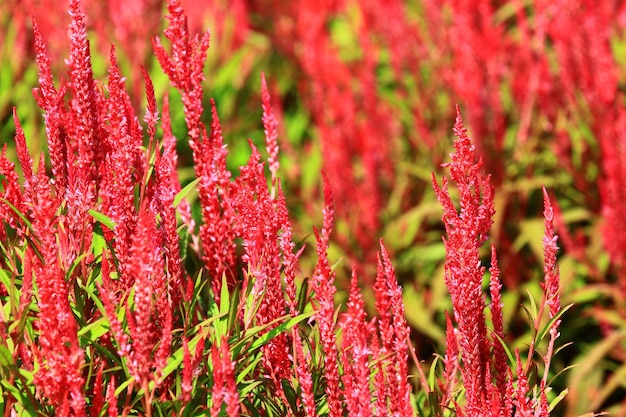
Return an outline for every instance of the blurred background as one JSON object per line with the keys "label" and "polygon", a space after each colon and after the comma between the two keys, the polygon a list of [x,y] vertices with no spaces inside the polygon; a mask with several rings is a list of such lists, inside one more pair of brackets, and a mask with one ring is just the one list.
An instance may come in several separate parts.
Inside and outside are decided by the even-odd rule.
{"label": "blurred background", "polygon": [[[228,167],[236,174],[249,157],[248,137],[263,149],[260,96],[261,71],[265,74],[280,121],[281,177],[297,237],[307,244],[301,276],[310,275],[316,261],[311,227],[321,224],[321,170],[328,176],[336,201],[336,223],[330,257],[337,261],[338,287],[347,290],[350,266],[356,264],[366,290],[375,277],[376,251],[381,237],[391,253],[404,294],[407,315],[418,356],[428,365],[436,352],[445,352],[445,311],[452,311],[443,278],[444,249],[440,206],[431,187],[431,172],[440,179],[452,148],[456,103],[496,190],[496,215],[489,242],[496,246],[504,285],[505,327],[509,346],[525,349],[531,336],[525,309],[530,296],[540,300],[543,271],[542,185],[546,187],[558,210],[556,215],[563,304],[576,303],[563,319],[560,343],[572,342],[555,356],[552,399],[567,386],[570,390],[555,414],[573,416],[599,410],[626,417],[626,102],[626,2],[615,0],[327,0],[313,1],[261,0],[182,0],[191,34],[210,29],[211,41],[206,70],[205,99],[215,98],[229,152]],[[38,85],[31,19],[35,15],[48,48],[57,85],[67,81],[68,18],[66,3],[56,0],[1,0],[0,5],[0,138],[13,154],[12,108],[16,106],[33,156],[46,149],[43,118],[30,90]],[[105,80],[111,43],[115,44],[126,85],[141,115],[146,107],[141,65],[149,71],[159,98],[169,93],[174,132],[179,140],[181,182],[190,183],[194,175],[180,100],[157,65],[151,41],[163,31],[165,3],[160,0],[84,0],[96,79]],[[347,299],[346,291],[338,291],[337,303]],[[488,266],[489,254],[486,246],[483,261]]]}

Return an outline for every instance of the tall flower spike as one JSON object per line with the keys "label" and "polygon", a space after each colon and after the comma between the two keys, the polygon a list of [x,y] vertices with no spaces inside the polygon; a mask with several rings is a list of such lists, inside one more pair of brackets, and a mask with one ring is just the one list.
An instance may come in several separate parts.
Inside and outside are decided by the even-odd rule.
{"label": "tall flower spike", "polygon": [[234,203],[233,198],[233,186],[230,180],[230,173],[227,169],[226,162],[227,151],[223,141],[221,127],[215,104],[211,99],[212,119],[210,136],[206,137],[206,132],[202,130],[203,140],[199,145],[201,150],[198,154],[195,165],[196,175],[200,180],[198,187],[203,223],[200,228],[200,236],[203,252],[202,258],[211,279],[215,297],[219,297],[223,273],[229,284],[233,286],[236,275],[235,266],[237,258],[235,240],[236,232]]}
{"label": "tall flower spike", "polygon": [[109,96],[107,102],[108,110],[107,123],[108,133],[104,141],[107,157],[102,166],[102,179],[99,193],[102,201],[102,212],[111,218],[115,224],[114,235],[115,239],[114,243],[116,255],[119,260],[122,276],[122,285],[126,290],[133,285],[133,279],[124,270],[129,262],[130,250],[132,243],[132,234],[137,218],[135,206],[135,185],[138,179],[135,158],[141,143],[141,138],[133,135],[130,123],[130,117],[126,103],[124,85],[117,63],[115,48],[111,46],[110,57],[111,64],[109,70],[108,82]]}
{"label": "tall flower spike", "polygon": [[379,325],[381,341],[381,355],[393,354],[388,359],[384,361],[390,408],[392,415],[409,415],[413,412],[410,403],[410,387],[408,381],[408,352],[409,328],[405,319],[404,308],[401,289],[398,285],[395,276],[395,272],[386,249],[381,239],[380,244],[380,252],[378,256],[378,268],[375,286],[376,306],[379,316]]}
{"label": "tall flower spike", "polygon": [[50,158],[52,167],[52,171],[57,189],[57,193],[62,195],[67,185],[68,168],[67,151],[64,131],[62,125],[63,98],[65,94],[65,88],[61,88],[58,92],[54,87],[49,58],[36,20],[33,17],[33,32],[35,40],[36,58],[39,74],[39,88],[34,89],[33,93],[39,105],[44,111],[44,117],[46,132],[48,151]]}
{"label": "tall flower spike", "polygon": [[212,391],[212,399],[211,416],[218,416],[223,403],[226,404],[226,413],[228,417],[237,417],[239,414],[239,396],[236,386],[234,372],[234,367],[226,337],[221,340],[220,346],[213,345],[211,350],[212,354],[214,383]]}
{"label": "tall flower spike", "polygon": [[494,213],[493,188],[489,182],[489,176],[485,176],[481,171],[482,163],[475,160],[474,147],[463,124],[458,106],[454,131],[457,138],[454,144],[456,152],[450,155],[452,162],[444,165],[449,168],[452,180],[456,183],[460,194],[460,211],[458,212],[449,194],[447,181],[444,177],[442,188],[439,186],[433,173],[432,180],[437,197],[444,209],[443,219],[447,236],[444,240],[446,249],[445,282],[452,299],[455,320],[458,324],[459,336],[459,346],[463,365],[461,370],[467,398],[465,412],[470,415],[480,415],[486,405],[486,395],[488,391],[487,370],[490,365],[489,342],[487,338],[484,313],[485,303],[482,291],[482,281],[485,269],[481,264],[479,250],[487,238],[492,223],[491,219]]}
{"label": "tall flower spike", "polygon": [[32,162],[26,143],[26,139],[15,108],[13,108],[13,118],[16,130],[15,139],[18,158],[24,174],[24,187],[26,196],[32,201],[32,197],[33,189],[32,191],[33,182],[35,179],[33,175]]}
{"label": "tall flower spike", "polygon": [[[556,254],[559,249],[557,245],[558,236],[555,234],[554,223],[554,211],[548,194],[545,188],[543,188],[544,207],[545,231],[543,240],[544,252],[544,287],[546,302],[549,308],[550,319],[557,315],[561,307],[560,302],[560,289],[559,270],[556,261]],[[560,321],[557,321],[553,327],[558,327]]]}
{"label": "tall flower spike", "polygon": [[85,19],[79,0],[71,0],[69,9],[72,20],[70,27],[70,66],[71,88],[73,95],[71,106],[76,124],[75,138],[78,150],[78,176],[85,186],[89,187],[93,186],[96,179],[96,170],[98,156],[96,150],[98,127],[98,114],[95,85],[92,69],[89,42],[87,38]]}
{"label": "tall flower spike", "polygon": [[441,405],[443,407],[449,407],[451,402],[453,399],[453,394],[455,390],[457,381],[458,365],[458,338],[453,324],[447,311],[446,312],[446,352],[444,358],[444,376],[443,381],[440,381],[440,387],[443,394]]}
{"label": "tall flower spike", "polygon": [[109,384],[107,388],[107,400],[108,406],[107,413],[109,417],[119,417],[117,406],[117,399],[115,395],[115,378],[112,374]]}
{"label": "tall flower spike", "polygon": [[504,341],[503,319],[501,293],[502,285],[499,278],[500,274],[495,247],[492,244],[491,249],[490,286],[491,304],[491,309],[493,328],[493,336],[491,344],[492,354],[494,358],[494,369],[492,373],[495,377],[497,390],[502,401],[501,406],[505,406],[506,393],[507,387],[507,374],[508,370],[507,361],[507,356],[501,341]]}
{"label": "tall flower spike", "polygon": [[199,155],[196,154],[199,150],[197,142],[200,138],[201,132],[200,122],[202,111],[202,82],[204,78],[203,69],[210,38],[208,32],[203,33],[201,37],[196,36],[192,38],[188,31],[187,24],[187,18],[181,5],[178,0],[168,0],[167,4],[169,27],[164,31],[165,36],[171,43],[172,55],[166,52],[159,39],[155,38],[153,43],[156,56],[163,70],[170,80],[173,86],[181,92],[184,108],[185,119],[188,127],[191,148],[194,154],[194,159],[197,163]]}
{"label": "tall flower spike", "polygon": [[[558,250],[557,241],[558,237],[555,233],[554,228],[554,211],[549,197],[547,191],[543,187],[544,207],[545,229],[543,241],[544,251],[544,301],[549,310],[549,315],[550,319],[554,318],[561,310],[560,297],[560,282],[559,269],[557,265],[556,253]],[[556,340],[560,335],[558,330],[561,320],[557,319],[552,325],[549,331],[550,338],[547,351],[544,357],[544,372],[542,380],[542,386],[544,390],[548,383],[549,371],[550,366],[554,352],[554,345]]]}
{"label": "tall flower spike", "polygon": [[[23,206],[23,198],[19,181],[18,175],[15,170],[15,166],[6,156],[7,145],[4,143],[0,156],[0,186],[2,187],[1,198],[20,210],[20,212],[24,212],[25,206]],[[0,201],[0,238],[3,242],[6,238],[4,226],[1,222],[6,222],[12,229],[19,230],[18,226],[21,222],[16,214],[10,206],[3,201]]]}
{"label": "tall flower spike", "polygon": [[370,392],[369,349],[367,345],[369,337],[369,328],[364,309],[364,301],[359,289],[356,269],[353,265],[349,299],[347,304],[348,311],[342,324],[343,333],[342,348],[342,362],[344,369],[342,380],[345,391],[345,401],[349,415],[359,417],[371,416]]}
{"label": "tall flower spike", "polygon": [[334,279],[334,273],[330,267],[327,253],[333,224],[334,212],[332,193],[327,179],[324,174],[324,194],[323,227],[321,233],[314,228],[317,244],[318,262],[313,279],[313,285],[319,305],[315,317],[319,324],[320,334],[324,356],[324,373],[326,380],[326,391],[330,417],[337,417],[342,416],[339,381],[338,356],[336,344],[336,336],[334,332],[334,295],[336,290],[333,285]]}
{"label": "tall flower spike", "polygon": [[263,121],[265,132],[267,150],[269,155],[268,159],[271,175],[272,187],[272,197],[274,196],[277,177],[277,172],[279,168],[278,153],[279,152],[277,140],[278,136],[278,123],[274,112],[271,105],[271,100],[264,74],[262,72],[262,97]]}
{"label": "tall flower spike", "polygon": [[37,181],[37,203],[33,208],[33,230],[40,243],[39,247],[42,257],[33,257],[39,311],[38,316],[39,336],[38,343],[40,348],[37,354],[39,368],[35,375],[35,385],[57,409],[61,408],[59,414],[65,409],[70,410],[77,416],[85,416],[85,403],[83,393],[84,381],[81,370],[84,364],[84,354],[80,347],[77,334],[77,324],[71,309],[69,286],[65,279],[65,271],[61,264],[59,241],[64,239],[63,227],[59,225],[56,213],[58,202],[53,198],[50,182],[45,173],[45,164],[42,154],[39,166]]}
{"label": "tall flower spike", "polygon": [[[252,154],[247,165],[241,168],[241,173],[236,182],[236,190],[235,205],[245,252],[243,259],[247,265],[247,271],[254,280],[252,296],[261,301],[255,316],[256,325],[264,325],[272,322],[286,314],[286,305],[284,292],[281,280],[280,235],[287,209],[278,205],[278,200],[271,198],[258,150],[251,144]],[[291,367],[289,344],[285,334],[281,334],[271,340],[264,350],[264,365],[276,379],[275,381],[279,387],[281,379],[288,378]]]}

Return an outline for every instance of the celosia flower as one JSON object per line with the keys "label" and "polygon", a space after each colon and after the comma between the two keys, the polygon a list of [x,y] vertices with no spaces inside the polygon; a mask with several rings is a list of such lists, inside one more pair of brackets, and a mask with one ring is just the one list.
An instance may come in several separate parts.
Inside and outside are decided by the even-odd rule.
{"label": "celosia flower", "polygon": [[398,285],[395,276],[395,272],[386,249],[381,240],[380,245],[380,252],[378,256],[378,268],[374,290],[378,315],[378,326],[380,334],[381,346],[380,355],[384,357],[393,354],[386,359],[380,359],[384,366],[386,390],[389,402],[389,408],[391,415],[409,415],[413,412],[410,403],[410,386],[408,382],[408,351],[409,329],[405,319],[402,291]]}
{"label": "celosia flower", "polygon": [[226,167],[226,158],[227,152],[223,140],[220,123],[215,103],[211,100],[212,114],[211,134],[207,138],[206,133],[202,129],[202,140],[198,145],[199,150],[195,160],[195,167],[196,175],[200,180],[198,187],[198,192],[201,204],[203,223],[200,227],[200,236],[203,251],[202,258],[210,277],[215,296],[219,299],[223,274],[225,274],[229,285],[234,285],[237,273],[235,264],[237,259],[235,242],[236,228],[232,186],[230,180],[230,173]]}
{"label": "celosia flower", "polygon": [[352,274],[350,294],[347,305],[348,310],[341,325],[343,332],[341,355],[343,370],[342,381],[344,386],[346,407],[350,416],[363,417],[371,416],[372,412],[370,402],[370,381],[369,358],[370,350],[368,346],[369,330],[371,326],[367,323],[364,308],[364,301],[359,289],[356,268],[352,267]]}
{"label": "celosia flower", "polygon": [[447,311],[446,312],[446,352],[444,358],[444,372],[443,379],[439,382],[443,395],[440,406],[444,407],[448,407],[453,399],[452,396],[456,387],[459,364],[459,360],[458,337],[451,319]]}
{"label": "celosia flower", "polygon": [[110,239],[114,238],[115,253],[120,262],[123,289],[131,288],[134,282],[132,276],[123,269],[128,265],[132,240],[132,234],[137,218],[137,213],[135,207],[135,185],[140,179],[139,174],[141,167],[136,164],[142,140],[141,135],[134,134],[131,124],[134,117],[132,109],[128,107],[127,93],[124,89],[123,81],[118,67],[114,48],[112,48],[110,58],[109,79],[108,83],[109,95],[107,102],[108,113],[106,119],[107,133],[103,145],[106,151],[107,158],[101,165],[101,180],[99,195],[102,200],[101,211],[115,223],[114,235],[104,234]]}
{"label": "celosia flower", "polygon": [[490,307],[492,317],[493,329],[493,335],[491,343],[491,350],[493,357],[493,363],[494,369],[492,373],[496,381],[496,387],[499,393],[499,399],[495,402],[501,402],[500,406],[505,406],[505,402],[501,401],[507,398],[507,370],[508,372],[507,356],[502,344],[504,337],[501,292],[502,285],[499,278],[500,272],[498,268],[498,262],[495,248],[492,244],[491,250],[490,285],[491,304]]}
{"label": "celosia flower", "polygon": [[35,356],[39,366],[35,376],[35,385],[50,403],[58,409],[60,414],[71,409],[75,416],[85,415],[84,382],[81,369],[84,362],[84,354],[79,344],[77,333],[77,324],[71,309],[69,286],[65,279],[65,270],[61,262],[60,249],[58,241],[62,239],[66,226],[60,225],[56,213],[58,202],[53,197],[49,180],[45,173],[45,165],[42,157],[36,182],[37,204],[33,206],[33,229],[39,243],[39,251],[43,257],[31,256],[37,288],[39,312],[39,349]]}
{"label": "celosia flower", "polygon": [[227,339],[223,338],[219,346],[213,345],[212,350],[213,374],[214,383],[212,391],[212,397],[211,416],[218,416],[223,404],[226,404],[226,414],[230,417],[235,417],[239,416],[239,396],[236,385],[234,373],[234,364],[232,360]]}
{"label": "celosia flower", "polygon": [[334,216],[333,198],[329,183],[324,174],[324,194],[323,227],[321,232],[314,228],[317,244],[316,249],[318,257],[318,261],[312,281],[319,307],[315,315],[316,320],[319,326],[320,338],[324,355],[324,374],[326,381],[326,394],[330,417],[338,417],[342,415],[340,381],[338,365],[338,356],[336,342],[334,315],[334,295],[336,290],[333,284],[335,275],[330,267],[327,254]]}
{"label": "celosia flower", "polygon": [[58,193],[63,194],[67,185],[68,179],[68,160],[66,139],[66,135],[64,131],[62,118],[63,110],[63,98],[65,94],[65,87],[60,88],[58,92],[54,87],[50,64],[50,60],[36,20],[33,17],[33,32],[35,40],[36,55],[39,74],[39,81],[40,87],[32,91],[39,105],[44,112],[44,118],[46,130],[47,145],[52,167],[52,171]]}
{"label": "celosia flower", "polygon": [[204,63],[209,45],[209,32],[204,32],[201,37],[196,36],[192,38],[188,31],[186,16],[179,0],[168,0],[167,4],[169,25],[164,34],[171,43],[172,52],[170,56],[161,44],[159,38],[155,38],[153,43],[156,56],[163,70],[170,80],[171,84],[181,92],[183,101],[185,118],[189,133],[191,148],[194,154],[194,161],[198,164],[199,158],[197,141],[200,140],[201,130],[200,122],[202,111],[202,97],[203,91],[202,87]]}
{"label": "celosia flower", "polygon": [[[6,145],[5,143],[0,154],[0,175],[2,175],[0,182],[3,192],[0,196],[9,203],[24,213],[23,198],[19,183],[18,176],[15,170],[15,166],[6,156]],[[19,218],[10,206],[0,200],[0,240],[6,241],[6,234],[4,226],[1,222],[5,222],[14,230],[18,229]]]}
{"label": "celosia flower", "polygon": [[268,90],[264,74],[262,74],[262,96],[263,118],[263,122],[265,130],[266,143],[266,147],[269,155],[268,160],[271,176],[272,185],[275,185],[277,178],[277,172],[279,168],[278,153],[278,145],[277,141],[278,135],[278,123],[270,102],[271,99]]}
{"label": "celosia flower", "polygon": [[115,395],[115,378],[112,374],[109,384],[107,388],[107,405],[108,403],[107,413],[109,417],[119,417],[117,406],[117,399]]}
{"label": "celosia flower", "polygon": [[[154,211],[144,202],[140,210],[138,220],[133,237],[133,243],[130,253],[130,262],[125,271],[134,277],[134,307],[132,316],[135,326],[131,328],[132,348],[130,354],[130,372],[137,382],[152,379],[150,373],[154,364],[151,356],[152,348],[161,337],[162,331],[156,332],[153,320],[161,318],[166,313],[156,311],[155,296],[167,297],[168,293],[164,278],[164,268],[161,250],[162,245],[157,237]],[[163,329],[168,323],[160,322],[160,327],[165,331],[171,331],[171,329]]]}
{"label": "celosia flower", "polygon": [[[544,251],[544,281],[543,285],[544,289],[546,302],[549,308],[549,316],[552,318],[557,315],[561,308],[560,299],[560,287],[559,270],[556,261],[556,254],[559,249],[557,245],[558,236],[555,234],[554,225],[554,213],[550,199],[546,190],[543,187],[545,229],[543,241]],[[554,323],[553,328],[558,328],[560,320]]]}
{"label": "celosia flower", "polygon": [[[242,258],[246,264],[249,275],[254,281],[252,296],[260,302],[255,320],[260,325],[264,325],[286,315],[286,304],[281,280],[280,233],[287,218],[286,206],[271,198],[263,172],[263,166],[257,149],[252,145],[252,154],[246,166],[241,168],[241,173],[236,182],[237,193],[234,200],[245,252]],[[291,366],[289,344],[284,333],[271,340],[264,352],[264,362],[278,386],[283,378],[288,378]]]}
{"label": "celosia flower", "polygon": [[491,218],[494,214],[493,189],[489,182],[489,177],[482,174],[481,169],[482,163],[474,158],[474,146],[468,136],[457,107],[457,117],[454,132],[458,139],[455,142],[456,152],[451,155],[452,162],[446,165],[450,170],[451,177],[458,187],[460,195],[460,212],[456,209],[448,191],[448,181],[444,178],[441,189],[433,175],[433,186],[438,198],[444,209],[443,219],[447,235],[444,241],[446,249],[445,282],[452,299],[455,320],[458,324],[459,334],[459,346],[461,354],[463,383],[466,388],[467,401],[465,409],[471,416],[479,415],[486,409],[488,387],[491,382],[487,380],[487,370],[490,365],[489,343],[487,337],[484,313],[485,303],[482,291],[482,281],[485,270],[480,261],[479,249],[487,238],[492,222]]}

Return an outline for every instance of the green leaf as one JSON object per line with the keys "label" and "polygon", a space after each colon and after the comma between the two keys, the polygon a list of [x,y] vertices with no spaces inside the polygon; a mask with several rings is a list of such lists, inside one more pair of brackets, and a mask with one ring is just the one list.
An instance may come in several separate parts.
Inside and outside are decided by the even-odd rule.
{"label": "green leaf", "polygon": [[290,316],[286,316],[278,318],[267,324],[262,326],[258,326],[248,329],[244,337],[233,346],[233,351],[240,349],[244,345],[248,343],[250,339],[255,338],[248,348],[249,353],[250,352],[254,351],[267,343],[276,336],[285,331],[290,329],[301,322],[309,318],[315,314],[315,310],[310,312],[303,313],[284,322],[278,325],[262,335],[258,336],[259,333],[267,328],[272,326]]}
{"label": "green leaf", "polygon": [[[237,373],[236,378],[236,383],[239,384],[243,382],[246,376],[252,372],[256,367],[262,358],[262,355],[258,354],[257,354],[251,362],[242,370]],[[253,355],[249,355],[248,358],[253,357]]]}
{"label": "green leaf", "polygon": [[549,407],[549,411],[552,412],[557,405],[564,399],[568,392],[568,389],[566,388],[557,396],[550,402]]}
{"label": "green leaf", "polygon": [[441,356],[437,354],[436,354],[433,361],[430,365],[428,380],[428,385],[431,391],[433,391],[436,387],[437,378],[436,375],[436,368],[439,362],[440,362]]}
{"label": "green leaf", "polygon": [[14,364],[12,356],[10,351],[7,346],[3,345],[0,344],[0,365],[4,368],[8,368],[14,366]]}
{"label": "green leaf", "polygon": [[94,219],[102,224],[112,231],[113,231],[116,225],[114,221],[109,217],[95,210],[89,208],[88,212]]}
{"label": "green leaf", "polygon": [[538,313],[538,311],[536,303],[530,291],[528,289],[527,291],[529,300],[531,308],[529,312],[531,318],[531,322],[533,322],[537,319]]}
{"label": "green leaf", "polygon": [[515,364],[516,360],[509,348],[503,339],[495,333],[493,333],[493,335],[499,342],[502,346],[507,355],[510,364]]}
{"label": "green leaf", "polygon": [[200,181],[199,177],[188,184],[182,189],[178,192],[174,198],[173,205],[176,209],[178,207],[181,202],[197,185]]}
{"label": "green leaf", "polygon": [[85,345],[91,345],[95,341],[108,332],[110,327],[109,323],[105,316],[101,318],[90,324],[79,329],[77,333],[78,337],[82,339],[86,342]]}
{"label": "green leaf", "polygon": [[536,343],[538,344],[543,339],[555,322],[561,318],[563,314],[571,308],[575,304],[569,304],[561,309],[545,326],[540,333],[538,338],[537,339]]}
{"label": "green leaf", "polygon": [[[189,341],[188,346],[190,352],[194,352],[199,342],[208,336],[210,331],[210,324],[214,321],[221,319],[224,315],[216,315],[218,316],[211,317],[205,320],[194,327],[193,332],[196,335]],[[161,373],[163,379],[170,375],[173,371],[179,368],[183,360],[183,348],[179,347],[170,357],[167,364]],[[154,381],[151,381],[150,386],[154,388]],[[116,388],[116,394],[123,392]]]}
{"label": "green leaf", "polygon": [[308,301],[308,292],[309,278],[304,278],[300,287],[300,291],[298,297],[297,308],[299,313],[305,311],[305,307]]}

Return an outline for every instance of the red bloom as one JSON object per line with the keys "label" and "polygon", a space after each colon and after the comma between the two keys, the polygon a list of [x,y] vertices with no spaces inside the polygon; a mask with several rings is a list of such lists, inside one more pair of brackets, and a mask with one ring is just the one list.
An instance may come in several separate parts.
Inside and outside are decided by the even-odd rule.
{"label": "red bloom", "polygon": [[410,402],[410,394],[411,390],[408,380],[408,344],[410,331],[405,319],[402,291],[396,281],[395,272],[386,249],[381,241],[381,249],[378,255],[378,268],[374,291],[376,299],[376,306],[378,313],[378,326],[380,334],[381,348],[379,355],[383,357],[393,354],[386,359],[380,359],[384,366],[385,376],[386,393],[389,397],[389,408],[392,415],[412,415],[412,408]]}
{"label": "red bloom", "polygon": [[266,145],[269,156],[268,160],[271,176],[272,184],[275,184],[277,179],[277,172],[279,168],[278,153],[279,150],[277,141],[278,135],[278,123],[270,102],[271,99],[268,90],[264,74],[262,74],[262,96],[263,118],[263,122],[265,130],[266,141]]}
{"label": "red bloom", "polygon": [[[252,154],[246,166],[241,168],[241,174],[236,182],[237,193],[235,199],[235,206],[245,253],[242,259],[247,265],[247,272],[254,283],[251,295],[261,303],[255,319],[259,325],[264,325],[286,315],[286,304],[281,279],[280,235],[287,219],[287,211],[284,203],[271,198],[257,149],[252,145]],[[265,365],[275,379],[278,386],[283,378],[288,378],[291,367],[289,344],[285,334],[281,334],[272,340],[264,351]]]}
{"label": "red bloom", "polygon": [[197,164],[199,159],[197,142],[200,138],[201,130],[200,122],[202,111],[202,82],[204,78],[204,63],[209,45],[209,32],[204,32],[201,37],[196,36],[192,38],[188,31],[187,24],[187,19],[183,9],[178,0],[168,0],[168,13],[169,27],[164,31],[165,37],[172,43],[172,51],[171,56],[166,52],[159,39],[155,38],[153,42],[156,56],[163,70],[170,80],[171,84],[181,92],[183,101],[185,118],[188,127],[191,148],[194,154],[194,160]]}
{"label": "red bloom", "polygon": [[448,237],[444,241],[446,249],[445,281],[453,303],[455,320],[458,324],[459,334],[459,345],[463,364],[461,371],[467,396],[466,411],[471,415],[478,415],[485,410],[487,388],[490,383],[487,379],[486,371],[489,366],[489,343],[487,338],[484,313],[485,303],[482,291],[482,281],[485,269],[480,263],[479,248],[486,241],[492,222],[491,218],[494,214],[493,189],[489,182],[489,177],[482,174],[481,169],[482,163],[474,159],[474,147],[468,136],[457,107],[457,118],[454,131],[458,138],[455,142],[456,153],[451,155],[452,162],[446,165],[450,170],[450,174],[460,192],[460,212],[457,211],[450,197],[447,181],[444,177],[442,189],[433,176],[433,185],[438,198],[444,209],[443,219]]}
{"label": "red bloom", "polygon": [[200,180],[198,186],[203,222],[200,228],[200,236],[203,252],[202,258],[209,274],[216,299],[219,300],[222,278],[225,273],[229,285],[234,285],[237,273],[236,268],[236,262],[237,258],[235,241],[236,233],[236,217],[233,198],[234,191],[230,179],[231,174],[226,167],[226,161],[227,151],[223,142],[221,127],[215,103],[211,100],[212,112],[211,134],[208,138],[202,130],[202,140],[197,146],[199,150],[195,158],[195,167],[196,175]]}
{"label": "red bloom", "polygon": [[347,304],[348,311],[342,324],[343,334],[341,357],[343,368],[342,380],[345,392],[345,400],[349,416],[364,417],[372,415],[371,407],[369,358],[370,350],[368,344],[370,326],[366,319],[364,308],[364,301],[358,286],[358,279],[355,268],[353,268],[349,300]]}
{"label": "red bloom", "polygon": [[332,193],[327,179],[324,174],[324,194],[323,227],[321,232],[314,228],[317,244],[318,261],[312,281],[319,307],[315,315],[319,326],[320,338],[324,355],[324,373],[326,380],[326,393],[330,417],[338,417],[342,415],[341,394],[339,382],[338,356],[336,342],[334,314],[334,295],[336,290],[333,284],[335,275],[330,267],[327,253],[333,224],[334,212]]}
{"label": "red bloom", "polygon": [[[22,212],[24,212],[23,199],[22,193],[19,184],[18,176],[15,170],[15,166],[6,156],[6,145],[5,143],[0,154],[0,175],[2,175],[0,182],[3,192],[0,196],[5,200]],[[5,222],[14,230],[18,230],[19,217],[10,206],[0,200],[0,222]],[[0,240],[6,241],[6,234],[4,226],[0,223]]]}
{"label": "red bloom", "polygon": [[212,399],[211,416],[218,416],[223,404],[226,404],[226,414],[230,417],[235,417],[239,416],[239,396],[236,385],[234,373],[234,364],[232,360],[227,339],[223,338],[219,346],[213,345],[211,351],[212,355],[214,386],[213,384]]}
{"label": "red bloom", "polygon": [[68,160],[66,138],[66,133],[63,123],[63,99],[66,88],[62,87],[58,92],[54,87],[50,64],[50,60],[36,20],[33,17],[33,33],[35,38],[36,58],[39,71],[39,81],[40,87],[32,91],[39,105],[44,112],[44,119],[46,127],[46,134],[49,153],[52,167],[52,171],[58,193],[63,194],[67,185],[68,179]]}

